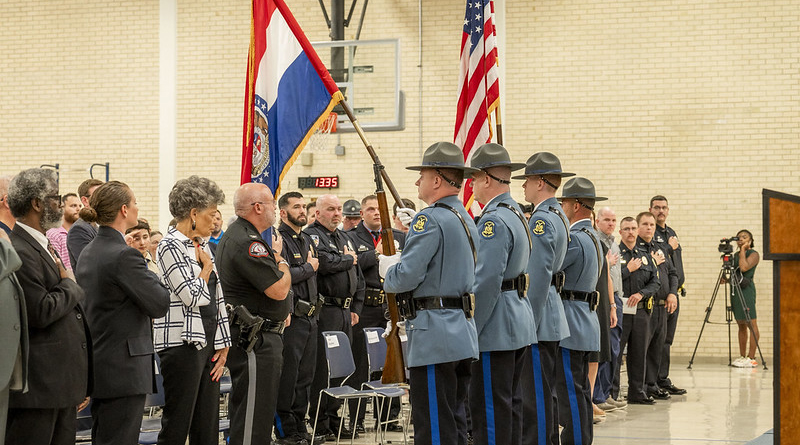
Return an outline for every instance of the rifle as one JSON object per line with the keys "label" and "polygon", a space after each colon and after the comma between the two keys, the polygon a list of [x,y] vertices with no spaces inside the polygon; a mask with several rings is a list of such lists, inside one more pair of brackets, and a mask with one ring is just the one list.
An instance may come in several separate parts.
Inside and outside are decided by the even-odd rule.
{"label": "rifle", "polygon": [[[383,384],[396,383],[402,383],[406,382],[405,368],[402,351],[402,347],[397,325],[400,319],[399,310],[394,293],[385,292],[392,330],[386,336],[387,348],[387,354],[384,365],[381,380]],[[377,198],[381,222],[381,239],[384,255],[392,255],[396,253],[386,197],[382,182],[380,173],[383,169],[383,165],[375,164],[374,166]]]}
{"label": "rifle", "polygon": [[[383,186],[384,180],[388,189],[398,206],[402,206],[402,201],[372,146],[368,141],[350,106],[346,101],[342,100],[340,103],[373,161],[377,196],[380,214],[382,243],[384,255],[391,255],[395,254],[394,240],[392,230],[392,222],[390,218],[386,196]],[[381,378],[381,382],[385,384],[406,382],[405,369],[401,342],[398,331],[397,324],[400,320],[399,308],[394,294],[386,293],[388,307],[392,329],[386,338],[387,346],[387,354]]]}

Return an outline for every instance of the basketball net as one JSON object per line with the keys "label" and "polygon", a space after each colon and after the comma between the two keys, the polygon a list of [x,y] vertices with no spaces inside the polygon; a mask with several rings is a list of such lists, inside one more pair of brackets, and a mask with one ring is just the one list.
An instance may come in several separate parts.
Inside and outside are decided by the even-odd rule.
{"label": "basketball net", "polygon": [[320,125],[314,133],[309,139],[307,146],[309,148],[313,151],[320,152],[324,151],[330,148],[336,131],[337,119],[338,117],[337,113],[331,112],[325,120]]}

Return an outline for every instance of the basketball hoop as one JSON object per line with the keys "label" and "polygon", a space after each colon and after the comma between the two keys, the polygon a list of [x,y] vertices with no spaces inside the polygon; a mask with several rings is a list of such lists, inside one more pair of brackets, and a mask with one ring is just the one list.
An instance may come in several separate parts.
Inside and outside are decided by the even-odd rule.
{"label": "basketball hoop", "polygon": [[323,121],[314,133],[309,139],[307,146],[313,151],[320,152],[324,151],[331,147],[331,143],[333,139],[333,133],[336,133],[336,128],[338,116],[336,112],[330,112],[326,119]]}

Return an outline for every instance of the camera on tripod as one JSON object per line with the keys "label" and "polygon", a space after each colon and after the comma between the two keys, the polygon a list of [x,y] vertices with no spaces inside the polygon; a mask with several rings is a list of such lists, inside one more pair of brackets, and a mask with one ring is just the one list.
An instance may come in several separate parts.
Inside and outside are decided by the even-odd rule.
{"label": "camera on tripod", "polygon": [[731,243],[739,240],[739,236],[733,236],[735,237],[721,239],[718,248],[718,252],[725,254],[729,254],[733,253],[733,247]]}

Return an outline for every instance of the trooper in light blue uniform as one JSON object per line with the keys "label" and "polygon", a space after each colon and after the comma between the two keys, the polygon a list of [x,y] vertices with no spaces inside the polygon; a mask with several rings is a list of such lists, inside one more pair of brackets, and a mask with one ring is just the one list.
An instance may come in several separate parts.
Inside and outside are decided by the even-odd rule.
{"label": "trooper in light blue uniform", "polygon": [[[459,200],[458,194],[464,175],[476,170],[464,166],[463,153],[453,143],[439,142],[427,148],[421,164],[407,169],[421,171],[417,184],[420,199],[430,205],[414,216],[402,253],[389,257],[381,256],[380,271],[385,274],[384,291],[398,294],[398,301],[408,301],[416,310],[416,316],[410,315],[402,303],[401,310],[407,318],[405,325],[408,337],[407,362],[413,394],[412,405],[415,444],[467,444],[466,402],[471,362],[478,358],[477,332],[470,308],[471,294],[475,279],[474,270],[477,257],[471,245],[478,242],[478,235],[473,221]],[[467,311],[463,309],[466,301]]]}
{"label": "trooper in light blue uniform", "polygon": [[562,266],[566,278],[561,295],[570,332],[569,336],[561,340],[560,347],[562,366],[557,367],[558,421],[564,428],[561,434],[561,444],[589,445],[593,441],[593,412],[588,374],[589,352],[600,350],[599,322],[595,312],[599,296],[596,288],[602,265],[602,248],[597,234],[592,227],[592,213],[595,202],[607,199],[596,196],[594,185],[588,179],[578,177],[568,180],[563,189],[562,207],[571,224],[569,247]]}
{"label": "trooper in light blue uniform", "polygon": [[511,196],[509,187],[511,172],[523,168],[526,164],[512,163],[505,148],[490,142],[473,151],[470,166],[481,170],[472,174],[473,197],[485,206],[477,223],[478,237],[477,250],[479,259],[475,274],[475,321],[478,333],[480,360],[472,363],[469,399],[472,424],[472,436],[476,445],[521,444],[518,437],[513,441],[514,422],[521,422],[521,417],[513,414],[522,410],[522,402],[520,382],[527,349],[537,340],[530,302],[527,297],[527,276],[525,272],[532,245],[523,211]]}
{"label": "trooper in light blue uniform", "polygon": [[528,224],[533,246],[527,268],[529,279],[528,299],[531,305],[536,326],[538,343],[532,345],[528,350],[522,374],[522,430],[514,432],[513,441],[520,440],[526,445],[559,444],[558,431],[555,382],[558,348],[558,342],[569,335],[569,329],[556,285],[563,260],[566,254],[569,236],[569,224],[554,196],[563,178],[575,175],[562,170],[560,161],[553,153],[539,152],[531,156],[526,163],[525,173],[511,179],[524,179],[525,200],[535,206]]}

